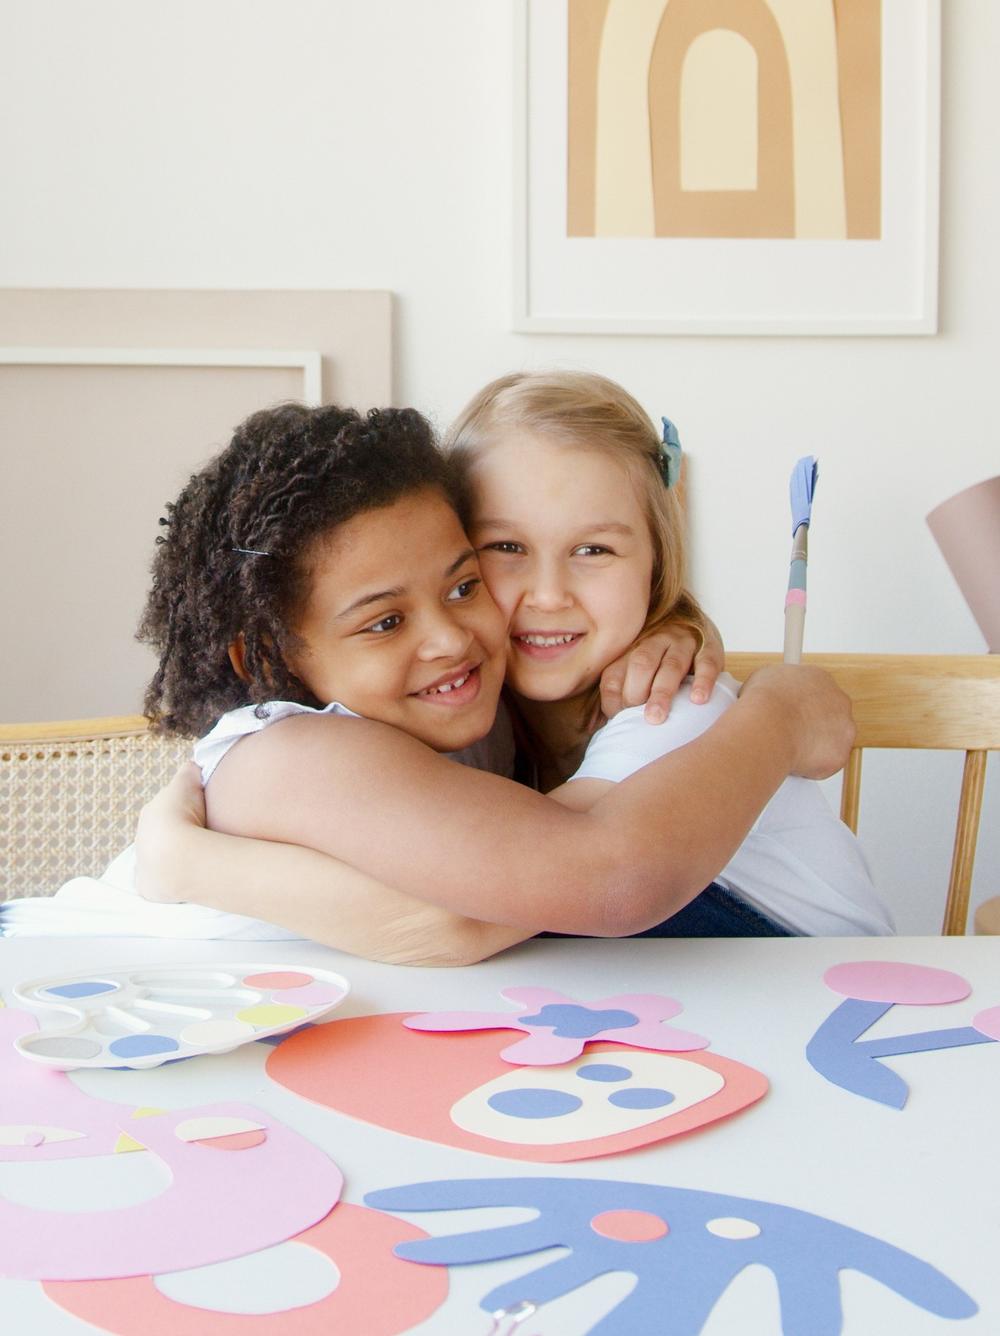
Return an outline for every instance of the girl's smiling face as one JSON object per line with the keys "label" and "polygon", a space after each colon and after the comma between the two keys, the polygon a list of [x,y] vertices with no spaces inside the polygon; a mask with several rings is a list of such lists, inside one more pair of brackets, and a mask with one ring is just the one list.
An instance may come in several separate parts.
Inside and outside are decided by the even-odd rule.
{"label": "girl's smiling face", "polygon": [[534,701],[568,700],[590,690],[605,667],[632,644],[646,622],[655,554],[646,516],[626,467],[607,454],[534,435],[523,434],[485,449],[472,466],[473,521],[470,527],[488,589],[509,621],[507,682],[519,695]]}
{"label": "girl's smiling face", "polygon": [[481,578],[477,557],[452,507],[437,489],[424,489],[383,508],[358,514],[315,544],[305,559],[312,579],[309,595],[292,628],[302,643],[285,657],[289,667],[324,704],[335,700],[367,718],[391,724],[439,751],[456,751],[486,735],[494,721],[504,671],[505,622]]}

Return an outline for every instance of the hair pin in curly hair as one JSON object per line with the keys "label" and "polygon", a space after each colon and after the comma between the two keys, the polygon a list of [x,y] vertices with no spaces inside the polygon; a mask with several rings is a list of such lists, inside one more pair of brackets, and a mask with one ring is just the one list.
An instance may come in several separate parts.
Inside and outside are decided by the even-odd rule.
{"label": "hair pin in curly hair", "polygon": [[252,549],[248,549],[241,547],[231,547],[230,551],[247,555],[251,555],[269,557],[273,555],[269,552]]}

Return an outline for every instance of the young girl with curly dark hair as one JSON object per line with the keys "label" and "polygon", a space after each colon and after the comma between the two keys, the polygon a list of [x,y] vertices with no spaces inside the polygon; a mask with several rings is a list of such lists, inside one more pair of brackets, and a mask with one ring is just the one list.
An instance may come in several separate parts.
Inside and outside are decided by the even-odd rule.
{"label": "young girl with curly dark hair", "polygon": [[[229,446],[188,483],[160,523],[151,590],[137,635],[156,649],[160,663],[146,693],[145,708],[153,729],[187,735],[252,732],[274,720],[277,700],[283,712],[356,713],[394,725],[438,751],[456,751],[487,736],[495,718],[503,675],[505,628],[480,579],[477,560],[456,515],[448,470],[426,421],[414,410],[373,410],[363,417],[354,410],[288,404],[252,415],[236,431]],[[400,601],[406,610],[385,611]]]}

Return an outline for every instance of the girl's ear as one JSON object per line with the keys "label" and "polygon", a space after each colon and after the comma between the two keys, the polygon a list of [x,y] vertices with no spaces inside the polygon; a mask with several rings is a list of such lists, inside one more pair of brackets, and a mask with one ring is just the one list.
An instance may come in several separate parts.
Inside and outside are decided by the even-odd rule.
{"label": "girl's ear", "polygon": [[233,670],[238,678],[245,683],[250,682],[250,676],[247,671],[245,659],[246,649],[244,633],[241,631],[233,642],[228,646],[228,656]]}

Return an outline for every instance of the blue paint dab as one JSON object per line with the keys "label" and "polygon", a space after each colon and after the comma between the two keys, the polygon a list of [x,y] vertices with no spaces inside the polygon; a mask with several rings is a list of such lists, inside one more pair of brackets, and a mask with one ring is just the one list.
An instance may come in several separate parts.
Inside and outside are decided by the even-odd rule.
{"label": "blue paint dab", "polygon": [[109,1044],[109,1051],[117,1057],[133,1058],[174,1051],[178,1049],[178,1042],[168,1036],[153,1034],[123,1036]]}
{"label": "blue paint dab", "polygon": [[68,998],[78,998],[98,995],[118,990],[118,984],[103,981],[81,981],[73,983],[55,986],[44,990],[50,995]]}
{"label": "blue paint dab", "polygon": [[517,1018],[521,1024],[553,1027],[553,1034],[557,1037],[589,1039],[604,1031],[631,1027],[638,1024],[638,1016],[624,1010],[594,1010],[579,1004],[546,1004],[534,1015],[523,1015]]}
{"label": "blue paint dab", "polygon": [[582,1105],[582,1100],[576,1096],[562,1091],[542,1088],[520,1088],[497,1092],[488,1099],[489,1106],[498,1112],[512,1117],[530,1119],[542,1119],[562,1116],[573,1112]]}
{"label": "blue paint dab", "polygon": [[637,1087],[617,1091],[608,1096],[609,1103],[618,1107],[630,1109],[649,1109],[663,1107],[673,1102],[675,1097],[671,1092],[662,1089]]}
{"label": "blue paint dab", "polygon": [[607,1082],[617,1082],[629,1079],[633,1074],[630,1069],[612,1064],[591,1063],[577,1068],[577,1076],[588,1081]]}

